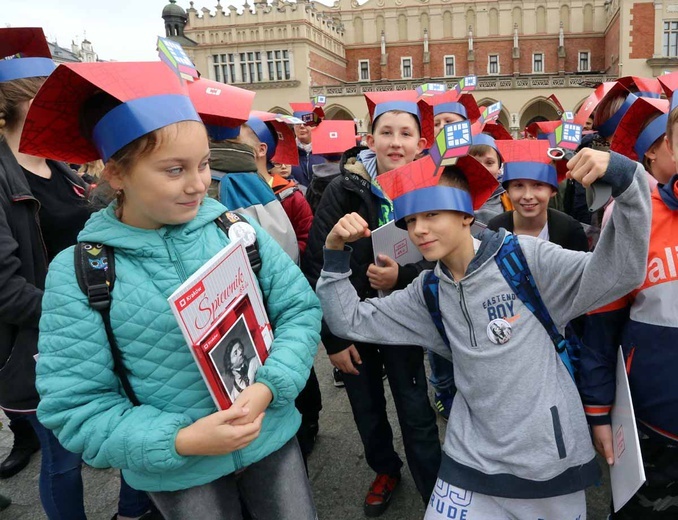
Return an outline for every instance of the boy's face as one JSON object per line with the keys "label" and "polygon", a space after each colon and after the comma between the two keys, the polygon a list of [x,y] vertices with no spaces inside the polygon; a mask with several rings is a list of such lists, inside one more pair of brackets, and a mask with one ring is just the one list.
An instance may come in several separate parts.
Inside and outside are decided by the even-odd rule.
{"label": "boy's face", "polygon": [[494,177],[496,179],[498,178],[500,170],[500,164],[499,157],[497,153],[494,149],[490,149],[490,150],[481,155],[473,156],[480,162],[481,162]]}
{"label": "boy's face", "polygon": [[432,261],[442,260],[447,266],[451,265],[450,259],[458,249],[465,239],[470,236],[470,227],[473,221],[473,217],[457,211],[442,210],[418,213],[409,216],[405,219],[409,236],[412,241],[427,261]]}
{"label": "boy's face", "polygon": [[546,213],[550,199],[555,195],[555,189],[549,184],[527,179],[517,179],[508,182],[507,192],[512,203],[516,211],[524,218],[534,218]]}
{"label": "boy's face", "polygon": [[450,112],[444,112],[434,116],[434,134],[437,135],[444,126],[456,122],[462,121],[466,118],[458,114]]}
{"label": "boy's face", "polygon": [[387,112],[379,116],[373,133],[367,135],[367,145],[376,155],[378,174],[382,174],[413,161],[426,145],[426,139],[420,137],[420,133],[416,119],[412,114],[401,112],[396,113]]}

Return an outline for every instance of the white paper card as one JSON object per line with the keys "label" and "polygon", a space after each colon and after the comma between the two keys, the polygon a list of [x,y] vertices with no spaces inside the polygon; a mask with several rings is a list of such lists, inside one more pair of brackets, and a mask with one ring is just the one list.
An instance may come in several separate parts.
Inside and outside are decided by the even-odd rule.
{"label": "white paper card", "polygon": [[[379,265],[377,258],[379,254],[384,254],[394,259],[398,264],[403,265],[417,262],[423,259],[422,255],[410,239],[407,231],[396,227],[394,220],[378,228],[371,233],[374,253],[374,260],[375,264]],[[379,291],[379,296],[382,297],[390,293],[390,291]]]}

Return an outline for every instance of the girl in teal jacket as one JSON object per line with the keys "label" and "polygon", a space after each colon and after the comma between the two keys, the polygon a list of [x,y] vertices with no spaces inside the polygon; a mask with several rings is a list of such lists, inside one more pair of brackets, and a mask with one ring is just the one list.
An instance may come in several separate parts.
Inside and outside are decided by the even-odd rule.
{"label": "girl in teal jacket", "polygon": [[[254,517],[265,519],[313,520],[316,515],[304,466],[294,435],[301,423],[293,401],[305,384],[319,340],[321,314],[318,301],[298,268],[271,238],[255,224],[262,264],[258,279],[275,337],[268,357],[251,384],[226,411],[217,411],[167,302],[167,297],[189,276],[230,242],[214,222],[227,208],[205,196],[210,183],[209,150],[206,132],[172,72],[162,64],[86,63],[60,66],[37,96],[30,111],[22,144],[23,150],[83,160],[96,152],[106,163],[105,175],[118,199],[90,219],[78,239],[114,247],[116,276],[110,313],[113,330],[131,386],[141,404],[135,407],[125,394],[115,371],[100,312],[92,309],[76,281],[72,247],[56,257],[48,272],[40,326],[37,385],[41,398],[37,416],[71,452],[79,452],[91,466],[121,468],[130,486],[148,492],[166,519],[241,518],[240,501],[244,502]],[[72,100],[72,106],[54,105],[65,83],[90,85],[89,92],[100,92]],[[57,109],[61,130],[44,132],[45,121]],[[61,136],[79,133],[84,137],[70,148]],[[69,120],[78,125],[70,133],[62,130]],[[41,136],[33,151],[32,131]],[[152,73],[153,82],[144,82],[144,76]],[[115,87],[125,82],[124,93]],[[137,89],[136,100],[128,98]]]}

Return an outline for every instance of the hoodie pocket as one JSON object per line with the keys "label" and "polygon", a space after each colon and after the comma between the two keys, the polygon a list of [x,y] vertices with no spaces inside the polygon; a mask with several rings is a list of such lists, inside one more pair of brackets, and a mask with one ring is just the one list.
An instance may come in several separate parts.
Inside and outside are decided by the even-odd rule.
{"label": "hoodie pocket", "polygon": [[563,438],[562,429],[558,409],[556,405],[550,408],[553,426],[555,440],[558,451],[559,458],[562,459],[566,458],[567,454]]}

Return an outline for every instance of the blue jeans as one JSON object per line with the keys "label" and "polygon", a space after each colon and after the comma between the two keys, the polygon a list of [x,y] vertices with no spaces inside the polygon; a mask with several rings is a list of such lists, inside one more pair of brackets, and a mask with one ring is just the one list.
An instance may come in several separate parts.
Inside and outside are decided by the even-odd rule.
{"label": "blue jeans", "polygon": [[238,472],[224,476],[210,483],[183,490],[163,492],[150,492],[149,495],[166,520],[183,520],[191,518],[203,520],[242,520],[241,501],[254,518],[260,520],[318,520],[302,456],[295,437],[294,437],[277,451]]}
{"label": "blue jeans", "polygon": [[[86,520],[83,497],[83,485],[81,472],[82,458],[80,454],[71,453],[62,446],[52,432],[43,426],[38,420],[35,414],[26,414],[27,418],[31,423],[40,441],[42,454],[42,458],[39,485],[41,502],[49,520]],[[136,517],[140,516],[149,510],[151,503],[146,493],[132,489],[121,476],[121,484],[118,507],[118,514],[122,516]]]}
{"label": "blue jeans", "polygon": [[450,394],[454,395],[456,392],[456,388],[454,380],[453,364],[446,359],[430,351],[427,351],[431,372],[429,382],[437,394]]}

